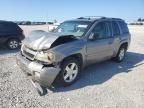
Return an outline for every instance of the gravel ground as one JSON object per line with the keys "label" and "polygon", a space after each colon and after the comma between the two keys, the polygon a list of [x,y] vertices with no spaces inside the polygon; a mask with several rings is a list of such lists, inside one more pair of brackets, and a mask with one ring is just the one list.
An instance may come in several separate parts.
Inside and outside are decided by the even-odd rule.
{"label": "gravel ground", "polygon": [[128,52],[125,60],[121,63],[116,63],[112,61],[108,61],[98,64],[96,64],[85,69],[81,77],[76,83],[69,87],[62,88],[57,88],[53,91],[49,90],[47,94],[43,96],[39,96],[37,92],[30,82],[30,80],[23,73],[16,64],[15,56],[18,51],[10,51],[5,48],[0,48],[0,108],[50,108],[48,107],[57,108],[92,108],[90,107],[97,108],[144,108],[144,47],[143,49],[144,43],[144,27],[131,26],[129,27],[132,34],[132,42],[130,48]]}

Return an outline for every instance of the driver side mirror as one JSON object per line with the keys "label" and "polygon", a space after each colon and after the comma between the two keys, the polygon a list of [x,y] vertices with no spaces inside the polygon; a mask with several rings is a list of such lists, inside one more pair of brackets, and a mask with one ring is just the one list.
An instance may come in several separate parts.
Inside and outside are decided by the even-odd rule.
{"label": "driver side mirror", "polygon": [[99,34],[95,33],[91,33],[88,39],[92,41],[95,41],[99,36]]}

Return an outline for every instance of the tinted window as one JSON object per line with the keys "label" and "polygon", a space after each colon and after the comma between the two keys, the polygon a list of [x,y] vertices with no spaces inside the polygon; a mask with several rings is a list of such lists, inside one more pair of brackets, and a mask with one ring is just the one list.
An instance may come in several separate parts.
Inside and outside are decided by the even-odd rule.
{"label": "tinted window", "polygon": [[107,38],[111,36],[111,33],[108,27],[108,23],[106,22],[101,22],[97,24],[94,28],[92,32],[99,37],[96,38],[101,39]]}
{"label": "tinted window", "polygon": [[117,23],[113,21],[112,24],[113,31],[113,35],[116,36],[120,35],[119,27]]}
{"label": "tinted window", "polygon": [[10,22],[4,22],[0,24],[0,29],[1,27],[2,31],[7,32],[21,32],[22,31],[18,25],[14,23]]}
{"label": "tinted window", "polygon": [[4,24],[2,23],[0,23],[0,28],[1,30],[4,26]]}
{"label": "tinted window", "polygon": [[112,22],[108,21],[106,22],[105,22],[107,26],[106,29],[107,27],[107,35],[108,37],[112,37],[112,30],[111,23]]}
{"label": "tinted window", "polygon": [[10,30],[15,31],[19,30],[19,27],[14,23],[5,23],[5,27]]}
{"label": "tinted window", "polygon": [[119,22],[118,22],[121,28],[123,34],[128,33],[129,33],[129,31],[126,23],[122,21],[121,21]]}

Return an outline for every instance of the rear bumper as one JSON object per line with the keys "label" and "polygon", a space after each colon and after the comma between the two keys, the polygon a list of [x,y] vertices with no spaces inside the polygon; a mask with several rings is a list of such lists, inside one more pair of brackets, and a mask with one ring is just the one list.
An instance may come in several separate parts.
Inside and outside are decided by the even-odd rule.
{"label": "rear bumper", "polygon": [[21,69],[22,71],[28,75],[30,75],[33,81],[36,82],[37,82],[41,85],[46,87],[50,87],[58,74],[60,72],[60,68],[58,67],[47,67],[39,63],[34,62],[27,59],[23,56],[20,54],[18,54],[16,58],[17,64]]}

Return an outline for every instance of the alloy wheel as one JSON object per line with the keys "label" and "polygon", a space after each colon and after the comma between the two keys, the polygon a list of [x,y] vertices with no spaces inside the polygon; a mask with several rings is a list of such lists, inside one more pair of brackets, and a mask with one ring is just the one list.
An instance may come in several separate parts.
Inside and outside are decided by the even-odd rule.
{"label": "alloy wheel", "polygon": [[9,42],[9,47],[12,49],[16,49],[18,46],[19,45],[18,41],[14,40],[13,40]]}
{"label": "alloy wheel", "polygon": [[63,74],[64,81],[69,83],[73,81],[74,79],[75,81],[76,76],[77,78],[78,72],[78,67],[76,63],[69,63],[66,67]]}

